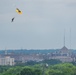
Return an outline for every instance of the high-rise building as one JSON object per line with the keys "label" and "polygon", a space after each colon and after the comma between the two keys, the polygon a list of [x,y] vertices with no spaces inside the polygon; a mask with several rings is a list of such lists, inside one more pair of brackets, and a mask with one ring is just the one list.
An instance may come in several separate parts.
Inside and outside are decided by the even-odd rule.
{"label": "high-rise building", "polygon": [[14,59],[14,58],[9,57],[11,56],[4,56],[6,57],[1,57],[0,60],[0,65],[8,65],[13,66],[15,64]]}

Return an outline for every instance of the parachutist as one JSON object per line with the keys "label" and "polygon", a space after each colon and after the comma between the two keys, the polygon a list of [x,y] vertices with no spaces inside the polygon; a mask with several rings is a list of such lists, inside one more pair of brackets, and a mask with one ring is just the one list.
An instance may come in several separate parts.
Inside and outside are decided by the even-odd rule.
{"label": "parachutist", "polygon": [[[22,11],[17,8],[16,7],[16,11],[18,14],[22,14]],[[13,22],[15,18],[14,16],[11,20],[11,22]]]}
{"label": "parachutist", "polygon": [[13,22],[15,18],[16,17],[13,17],[11,22]]}

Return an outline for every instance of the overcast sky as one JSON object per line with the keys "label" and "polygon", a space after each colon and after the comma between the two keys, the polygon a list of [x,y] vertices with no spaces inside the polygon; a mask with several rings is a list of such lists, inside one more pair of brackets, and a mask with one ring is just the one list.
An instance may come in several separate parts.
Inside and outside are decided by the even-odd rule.
{"label": "overcast sky", "polygon": [[[64,45],[63,38],[64,40],[64,29],[65,31],[65,46],[68,48],[76,49],[76,0],[0,0],[0,32],[0,49],[21,49],[19,48],[28,49],[59,49],[63,47]],[[24,13],[21,15],[20,15],[15,11],[17,7],[18,8]],[[11,23],[11,19],[14,17],[15,17],[14,22]],[[70,35],[70,31],[71,29],[71,33]],[[71,38],[70,36],[71,34]],[[71,44],[71,48],[70,46]]]}

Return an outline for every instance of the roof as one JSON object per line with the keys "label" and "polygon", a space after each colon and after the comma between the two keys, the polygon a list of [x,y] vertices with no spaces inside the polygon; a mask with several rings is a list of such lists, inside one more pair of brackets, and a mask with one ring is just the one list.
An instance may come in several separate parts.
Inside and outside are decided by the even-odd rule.
{"label": "roof", "polygon": [[68,48],[64,46],[64,47],[60,49],[62,50],[68,50]]}
{"label": "roof", "polygon": [[68,48],[64,46],[64,48],[63,46],[60,50],[61,53],[65,53],[69,52],[69,49]]}

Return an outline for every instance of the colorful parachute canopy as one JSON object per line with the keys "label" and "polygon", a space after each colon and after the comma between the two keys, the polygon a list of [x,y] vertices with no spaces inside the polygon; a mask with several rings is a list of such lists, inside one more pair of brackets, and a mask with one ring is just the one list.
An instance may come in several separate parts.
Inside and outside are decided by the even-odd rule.
{"label": "colorful parachute canopy", "polygon": [[22,11],[17,8],[16,7],[16,11],[18,14],[22,14]]}

